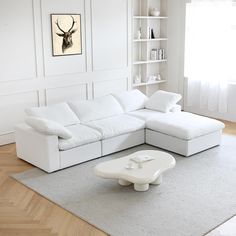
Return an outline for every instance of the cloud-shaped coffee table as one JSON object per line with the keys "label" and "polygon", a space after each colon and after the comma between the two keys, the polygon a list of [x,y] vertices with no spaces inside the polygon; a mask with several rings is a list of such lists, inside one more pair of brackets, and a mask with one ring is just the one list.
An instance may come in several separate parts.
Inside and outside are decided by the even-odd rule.
{"label": "cloud-shaped coffee table", "polygon": [[[103,178],[118,179],[120,185],[127,186],[133,183],[135,191],[147,191],[149,188],[149,184],[159,185],[162,181],[162,174],[169,169],[173,168],[175,166],[176,162],[173,156],[165,152],[158,151],[152,150],[146,150],[142,151],[139,151],[127,156],[120,158],[104,162],[97,165],[94,170],[96,175]],[[147,160],[151,158],[153,160]]]}

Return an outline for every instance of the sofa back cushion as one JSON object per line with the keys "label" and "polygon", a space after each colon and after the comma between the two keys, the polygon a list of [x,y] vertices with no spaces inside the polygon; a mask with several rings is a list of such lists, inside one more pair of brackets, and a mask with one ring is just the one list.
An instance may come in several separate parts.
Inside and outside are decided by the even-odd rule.
{"label": "sofa back cushion", "polygon": [[108,95],[103,97],[97,98],[93,100],[77,101],[73,101],[68,103],[73,111],[75,112],[78,117],[79,117],[80,121],[85,123],[90,121],[97,120],[117,115],[121,114],[125,113],[124,112],[121,106],[115,98],[111,95]]}
{"label": "sofa back cushion", "polygon": [[147,100],[147,97],[143,93],[136,89],[135,90],[125,91],[121,93],[118,93],[112,94],[118,101],[121,105],[125,112],[129,112],[141,109],[143,109]]}
{"label": "sofa back cushion", "polygon": [[155,110],[163,112],[168,112],[175,106],[177,102],[181,100],[182,96],[179,94],[159,90],[153,94],[147,101],[145,105],[145,108],[152,110]]}
{"label": "sofa back cushion", "polygon": [[38,117],[50,120],[52,120],[64,126],[74,125],[75,124],[80,123],[80,121],[76,115],[71,109],[67,103],[61,103],[57,104],[48,106],[40,107],[35,107],[26,109],[25,111],[27,115],[32,116]]}

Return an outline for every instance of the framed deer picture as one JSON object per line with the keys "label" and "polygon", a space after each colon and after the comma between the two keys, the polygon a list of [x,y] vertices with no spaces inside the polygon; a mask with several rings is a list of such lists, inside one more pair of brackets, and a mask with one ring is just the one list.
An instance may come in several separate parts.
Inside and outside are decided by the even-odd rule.
{"label": "framed deer picture", "polygon": [[60,56],[77,55],[82,54],[82,50],[81,29],[81,15],[79,14],[51,14],[51,19],[52,41],[52,50],[53,56]]}

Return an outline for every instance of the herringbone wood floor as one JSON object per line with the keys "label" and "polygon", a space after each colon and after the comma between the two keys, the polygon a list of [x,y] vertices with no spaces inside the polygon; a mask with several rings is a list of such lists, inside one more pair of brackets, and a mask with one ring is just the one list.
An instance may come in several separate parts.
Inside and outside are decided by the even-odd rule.
{"label": "herringbone wood floor", "polygon": [[[28,169],[32,168],[32,166],[18,159],[16,156],[15,144],[0,147],[0,236],[68,236],[103,236],[107,234],[99,230],[51,202],[16,181],[8,176],[12,173],[22,172]],[[236,135],[236,123],[226,122],[226,127],[225,132]]]}
{"label": "herringbone wood floor", "polygon": [[16,156],[15,144],[0,147],[0,236],[68,236],[104,236],[106,234],[92,226],[46,199],[9,177],[9,174],[13,173],[22,172],[28,169],[32,168],[32,166],[18,159]]}

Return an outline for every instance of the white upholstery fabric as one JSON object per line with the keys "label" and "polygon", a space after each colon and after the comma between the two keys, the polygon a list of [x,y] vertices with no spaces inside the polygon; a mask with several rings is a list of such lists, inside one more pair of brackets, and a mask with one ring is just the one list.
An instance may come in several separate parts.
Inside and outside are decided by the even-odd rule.
{"label": "white upholstery fabric", "polygon": [[55,135],[59,137],[64,139],[68,139],[72,137],[72,133],[66,128],[60,124],[51,120],[46,119],[37,117],[27,117],[25,121],[27,124],[37,131],[43,134],[50,135]]}
{"label": "white upholstery fabric", "polygon": [[60,164],[61,168],[64,168],[78,164],[97,158],[102,156],[101,149],[102,149],[100,140],[99,142],[98,140],[97,142],[95,142],[87,144],[73,148],[64,151],[60,151]]}
{"label": "white upholstery fabric", "polygon": [[[164,116],[167,114],[165,113],[153,110],[147,109],[141,109],[136,111],[130,112],[127,114],[130,115],[146,121],[152,118],[156,117],[158,118],[160,116]],[[176,105],[169,111],[172,112],[179,112],[181,111],[181,107],[180,105]]]}
{"label": "white upholstery fabric", "polygon": [[147,101],[147,97],[143,93],[136,89],[136,90],[125,91],[121,93],[117,93],[113,94],[112,95],[116,98],[123,108],[125,112],[129,112],[134,111],[139,109],[143,109],[146,101]]}
{"label": "white upholstery fabric", "polygon": [[224,129],[224,125],[222,122],[212,119],[186,112],[178,112],[176,113],[167,113],[163,116],[159,116],[158,119],[152,118],[146,122],[146,127],[149,129],[185,140],[190,140],[214,132]]}
{"label": "white upholstery fabric", "polygon": [[25,124],[20,124],[15,127],[15,137],[16,143],[17,157],[18,157],[48,172],[52,172],[60,169],[60,157],[58,145],[58,137],[54,135],[45,135],[38,132],[29,126]]}
{"label": "white upholstery fabric", "polygon": [[77,115],[81,121],[82,122],[87,122],[100,119],[122,114],[124,112],[121,106],[115,98],[111,95],[107,95],[107,96],[102,97],[92,100],[81,101],[77,101],[69,102],[69,104],[72,109]]}
{"label": "white upholstery fabric", "polygon": [[43,118],[57,122],[64,126],[72,125],[75,124],[80,123],[79,119],[78,118],[70,108],[67,103],[61,103],[57,104],[48,106],[40,107],[35,107],[26,109],[25,111],[27,115],[32,116]]}
{"label": "white upholstery fabric", "polygon": [[145,108],[153,110],[155,110],[163,112],[169,112],[172,107],[179,101],[180,101],[182,97],[180,94],[172,93],[160,90],[159,90],[153,94],[147,101],[145,105]]}
{"label": "white upholstery fabric", "polygon": [[146,128],[145,127],[145,121],[126,115],[119,115],[121,116],[117,116],[104,119],[90,122],[85,124],[99,131],[102,135],[103,139],[105,139],[135,131]]}
{"label": "white upholstery fabric", "polygon": [[198,137],[190,140],[186,140],[175,137],[165,134],[147,129],[146,132],[146,143],[160,148],[180,154],[184,156],[189,156],[205,150],[215,146],[220,145],[221,141],[221,131],[218,131]]}
{"label": "white upholstery fabric", "polygon": [[176,105],[173,106],[170,110],[170,112],[181,112],[182,108],[181,105],[176,104]]}
{"label": "white upholstery fabric", "polygon": [[167,114],[165,113],[156,111],[147,109],[141,109],[139,110],[127,113],[129,115],[137,118],[142,119],[146,121],[152,118],[157,117],[157,118],[161,116],[165,116]]}
{"label": "white upholstery fabric", "polygon": [[101,138],[101,134],[97,131],[93,129],[83,125],[79,124],[70,126],[67,127],[73,135],[72,138],[66,140],[64,139],[59,139],[59,149],[62,150],[66,150],[90,143],[92,143],[100,140]]}
{"label": "white upholstery fabric", "polygon": [[145,130],[143,129],[140,130],[128,133],[102,140],[102,156],[107,155],[111,153],[117,152],[131,147],[145,143]]}

